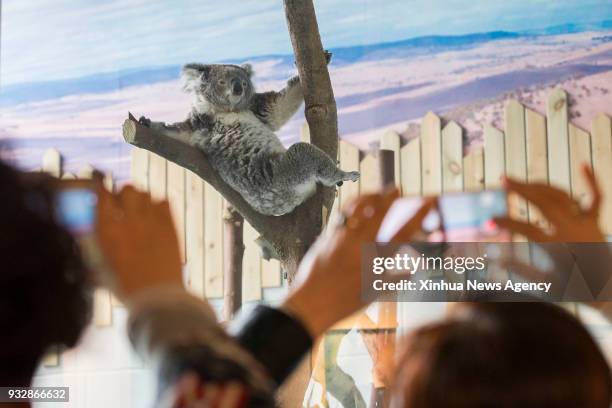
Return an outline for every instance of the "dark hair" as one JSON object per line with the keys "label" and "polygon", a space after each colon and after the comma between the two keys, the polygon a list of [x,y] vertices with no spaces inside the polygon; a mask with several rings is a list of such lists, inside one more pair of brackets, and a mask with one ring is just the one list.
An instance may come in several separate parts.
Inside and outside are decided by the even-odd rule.
{"label": "dark hair", "polygon": [[74,346],[78,340],[81,332],[91,318],[91,288],[79,250],[72,236],[54,221],[51,194],[44,177],[39,177],[37,182],[26,183],[22,174],[0,161],[0,330],[2,334],[0,352],[0,380],[9,381],[28,382],[43,354],[53,345]]}
{"label": "dark hair", "polygon": [[393,394],[400,406],[408,408],[468,408],[511,407],[532,408],[541,407],[572,408],[576,407],[609,408],[611,401],[611,381],[610,370],[601,351],[582,324],[565,310],[550,304],[540,303],[468,303],[457,306],[457,312],[449,319],[420,328],[408,337],[398,366]]}

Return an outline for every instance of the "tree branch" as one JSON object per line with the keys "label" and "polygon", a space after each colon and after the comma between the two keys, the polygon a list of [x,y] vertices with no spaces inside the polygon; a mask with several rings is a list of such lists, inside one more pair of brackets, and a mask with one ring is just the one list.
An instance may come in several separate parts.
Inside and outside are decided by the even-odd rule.
{"label": "tree branch", "polygon": [[221,179],[204,154],[198,149],[180,141],[161,134],[141,124],[129,112],[129,117],[123,123],[123,135],[126,142],[140,148],[147,150],[175,163],[180,166],[193,172],[217,190],[251,225],[256,230],[278,251],[282,252],[282,241],[279,237],[279,232],[283,230],[287,224],[293,224],[292,213],[278,217],[264,215],[256,211],[243,199],[241,195]]}

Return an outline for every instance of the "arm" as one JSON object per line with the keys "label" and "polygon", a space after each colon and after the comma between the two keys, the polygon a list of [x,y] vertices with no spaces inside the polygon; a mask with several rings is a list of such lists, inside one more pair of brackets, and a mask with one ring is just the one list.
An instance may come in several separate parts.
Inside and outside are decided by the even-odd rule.
{"label": "arm", "polygon": [[[253,98],[251,109],[255,115],[259,118],[274,131],[278,130],[297,112],[304,100],[302,89],[299,76],[296,75],[288,80],[285,88],[278,92],[273,91],[262,93],[256,93]],[[332,54],[325,50],[325,57],[328,65],[331,60]]]}
{"label": "arm", "polygon": [[259,305],[249,315],[242,315],[231,324],[230,331],[236,338],[240,345],[258,360],[265,368],[269,376],[274,380],[275,384],[280,385],[299,363],[307,352],[311,349],[313,342],[311,335],[299,319],[292,316],[286,310]]}
{"label": "arm", "polygon": [[253,98],[251,109],[255,115],[274,131],[280,129],[298,110],[304,100],[299,78],[297,75],[288,80],[286,87],[278,92],[273,91],[262,93],[256,93]]}
{"label": "arm", "polygon": [[128,329],[130,340],[139,354],[153,359],[158,365],[160,389],[174,399],[179,398],[177,388],[187,378],[204,388],[215,384],[224,389],[230,384],[240,389],[241,396],[254,406],[272,406],[274,390],[285,380],[312,345],[312,339],[302,324],[283,311],[265,306],[259,306],[251,313],[234,322],[235,338],[230,337],[216,321],[214,312],[206,302],[192,296],[181,288],[169,288],[157,287],[142,291],[127,302],[130,314]]}
{"label": "arm", "polygon": [[[255,406],[272,406],[275,384],[270,379],[267,369],[236,341],[230,337],[217,322],[213,311],[207,303],[187,293],[182,287],[157,287],[143,290],[126,301],[130,313],[128,327],[128,331],[131,342],[139,354],[153,360],[158,368],[159,389],[166,398],[176,401],[191,393],[182,383],[191,382],[191,388],[205,390],[215,387],[224,390],[232,387],[239,396]],[[259,329],[271,329],[260,324]]]}

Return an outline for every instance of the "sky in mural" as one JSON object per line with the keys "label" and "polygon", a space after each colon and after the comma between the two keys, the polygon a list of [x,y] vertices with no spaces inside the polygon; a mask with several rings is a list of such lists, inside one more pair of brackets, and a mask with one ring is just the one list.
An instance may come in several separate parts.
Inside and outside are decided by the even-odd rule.
{"label": "sky in mural", "polygon": [[[288,54],[291,50],[282,8],[278,0],[204,1],[200,0],[133,0],[129,1],[59,0],[3,0],[2,5],[2,84],[76,77],[100,72],[169,64],[179,64],[192,60],[218,60],[242,58],[265,54]],[[377,0],[328,0],[315,2],[322,36],[327,47],[378,43],[429,35],[454,35],[501,30],[508,31],[524,31],[570,23],[575,24],[597,22],[612,14],[612,3],[606,0],[559,1],[539,0],[518,0],[507,2],[463,0]]]}

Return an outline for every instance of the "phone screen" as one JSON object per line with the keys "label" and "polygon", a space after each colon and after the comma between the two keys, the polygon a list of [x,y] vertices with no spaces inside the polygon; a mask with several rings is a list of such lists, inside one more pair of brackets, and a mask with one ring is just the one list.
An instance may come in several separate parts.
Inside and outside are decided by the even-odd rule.
{"label": "phone screen", "polygon": [[[507,215],[507,196],[504,190],[487,190],[479,192],[452,193],[439,196],[439,211],[432,210],[423,221],[423,230],[428,231],[435,231],[443,227],[445,234],[444,240],[451,242],[481,242],[508,241],[508,234],[498,229],[492,219]],[[399,198],[391,207],[380,228],[377,239],[380,242],[388,242],[395,234],[414,214],[422,204],[423,198],[419,197]],[[434,232],[429,235],[427,240],[436,241],[441,241],[440,233]]]}
{"label": "phone screen", "polygon": [[498,229],[492,218],[507,215],[507,196],[504,190],[487,190],[480,192],[449,194],[441,197],[439,203],[447,240],[453,242],[465,242],[506,240],[506,234]]}
{"label": "phone screen", "polygon": [[89,234],[93,231],[96,213],[97,197],[95,193],[92,189],[81,187],[73,187],[71,188],[62,188],[57,190],[55,194],[55,214],[58,222],[66,228],[77,237]]}

